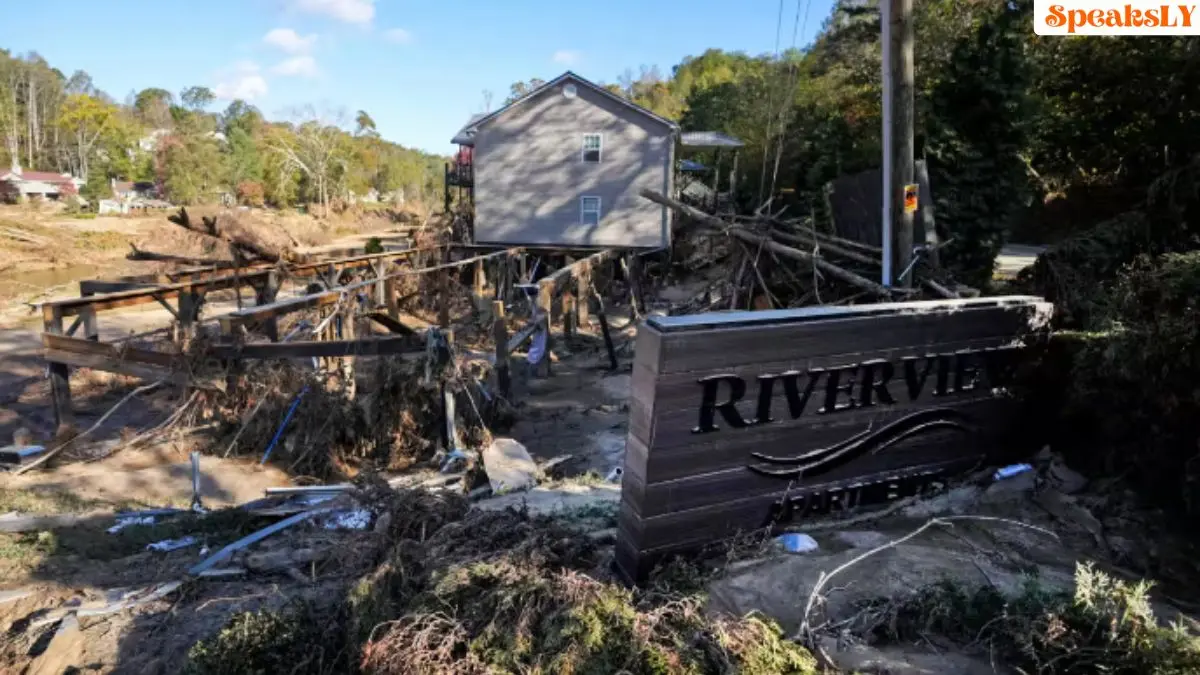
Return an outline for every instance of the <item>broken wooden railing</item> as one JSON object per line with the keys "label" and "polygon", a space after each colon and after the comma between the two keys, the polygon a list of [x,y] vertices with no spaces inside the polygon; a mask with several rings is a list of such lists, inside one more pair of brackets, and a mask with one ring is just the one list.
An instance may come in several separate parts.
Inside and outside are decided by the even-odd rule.
{"label": "broken wooden railing", "polygon": [[[340,274],[344,270],[370,268],[375,271],[374,283],[387,276],[389,263],[432,249],[409,249],[324,261],[316,261],[238,270],[203,268],[174,273],[172,283],[162,283],[163,275],[153,275],[117,281],[81,281],[81,297],[46,302],[41,304],[44,335],[68,338],[45,347],[56,419],[59,425],[73,423],[68,377],[70,365],[149,377],[155,374],[145,370],[149,367],[162,365],[159,352],[142,352],[127,346],[103,345],[99,343],[98,314],[105,311],[157,302],[170,313],[185,336],[190,335],[197,322],[206,294],[216,291],[249,287],[255,291],[257,307],[274,305],[282,278]],[[275,323],[269,320],[263,324],[269,338],[278,339]],[[87,342],[99,347],[91,350],[78,346],[77,342]],[[82,327],[83,341],[73,338]]]}

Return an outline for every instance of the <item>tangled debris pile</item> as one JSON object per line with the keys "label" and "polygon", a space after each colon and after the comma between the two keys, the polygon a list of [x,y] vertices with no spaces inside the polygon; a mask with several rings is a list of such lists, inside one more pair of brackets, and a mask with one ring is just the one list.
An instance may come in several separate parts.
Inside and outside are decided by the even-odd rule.
{"label": "tangled debris pile", "polygon": [[[292,473],[326,480],[355,475],[363,470],[401,471],[419,463],[435,460],[438,453],[461,445],[477,451],[491,441],[488,424],[496,406],[482,391],[487,374],[475,368],[469,376],[452,362],[453,356],[445,352],[428,369],[425,361],[413,361],[397,358],[359,359],[356,370],[315,369],[308,363],[292,361],[252,361],[225,391],[203,390],[197,398],[201,419],[219,421],[221,430],[208,452],[225,456],[247,454],[276,462]],[[456,399],[454,427],[459,437],[446,439],[442,391],[452,392]]]}
{"label": "tangled debris pile", "polygon": [[375,529],[388,541],[376,568],[356,582],[332,616],[309,605],[236,616],[222,632],[192,648],[188,666],[191,673],[310,672],[442,673],[524,672],[535,673],[655,673],[684,672],[815,673],[815,662],[803,648],[784,640],[773,623],[753,617],[738,619],[704,614],[701,596],[674,593],[659,585],[652,593],[628,589],[607,572],[611,552],[567,519],[532,516],[526,511],[472,511],[459,495],[403,491],[390,492]]}
{"label": "tangled debris pile", "polygon": [[[897,278],[910,281],[919,288],[885,287],[875,281],[880,272],[882,249],[815,230],[810,219],[782,217],[782,213],[763,212],[724,220],[650,190],[644,190],[641,196],[671,209],[685,217],[673,242],[675,266],[670,276],[682,277],[685,285],[699,284],[686,298],[671,298],[682,302],[672,308],[672,313],[688,313],[727,309],[765,309],[848,304],[876,301],[918,299],[921,287],[937,298],[957,298],[979,294],[977,290],[955,283],[936,263],[937,250],[922,248],[911,269],[897,271]],[[796,271],[796,261],[805,266]]]}

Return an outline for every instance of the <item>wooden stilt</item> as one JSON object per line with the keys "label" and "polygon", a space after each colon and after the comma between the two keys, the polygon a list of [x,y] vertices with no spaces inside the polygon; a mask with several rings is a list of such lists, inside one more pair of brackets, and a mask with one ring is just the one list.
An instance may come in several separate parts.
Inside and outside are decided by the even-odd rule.
{"label": "wooden stilt", "polygon": [[577,301],[576,313],[578,324],[580,328],[586,330],[589,324],[589,316],[590,312],[589,301],[592,294],[591,289],[591,262],[586,262],[576,274],[576,303]]}
{"label": "wooden stilt", "polygon": [[[56,424],[58,428],[74,424],[75,420],[72,405],[69,384],[69,371],[66,363],[49,362],[49,374],[52,398]],[[45,306],[43,310],[44,331],[53,334],[63,334],[63,318],[61,309],[57,307]]]}
{"label": "wooden stilt", "polygon": [[511,382],[509,356],[507,345],[508,341],[508,333],[506,324],[504,302],[496,300],[492,302],[493,327],[493,337],[495,344],[495,368],[497,384],[500,395],[506,398],[511,396]]}
{"label": "wooden stilt", "polygon": [[473,277],[472,296],[474,307],[476,311],[482,312],[486,306],[485,301],[484,290],[486,281],[485,277],[483,260],[476,260],[474,264]]}
{"label": "wooden stilt", "polygon": [[551,352],[552,346],[551,317],[553,302],[552,293],[553,289],[551,284],[541,284],[539,288],[537,303],[538,319],[542,324],[542,329],[545,333],[545,350],[535,372],[541,377],[548,377],[551,373]]}
{"label": "wooden stilt", "polygon": [[601,329],[606,349],[610,362],[610,369],[615,371],[618,367],[618,363],[613,342],[605,312],[602,310],[598,312],[597,316]]}
{"label": "wooden stilt", "polygon": [[560,299],[564,338],[568,338],[575,333],[576,329],[577,306],[574,294],[570,291],[564,291]]}

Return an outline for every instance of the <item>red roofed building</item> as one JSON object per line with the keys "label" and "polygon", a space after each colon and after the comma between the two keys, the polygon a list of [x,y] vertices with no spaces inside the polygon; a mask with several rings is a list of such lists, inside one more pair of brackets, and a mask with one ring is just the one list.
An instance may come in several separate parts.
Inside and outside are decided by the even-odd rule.
{"label": "red roofed building", "polygon": [[77,194],[85,182],[68,174],[25,170],[15,163],[11,169],[0,173],[0,198],[9,201],[20,201],[34,196],[50,199],[58,199],[65,190],[69,194]]}

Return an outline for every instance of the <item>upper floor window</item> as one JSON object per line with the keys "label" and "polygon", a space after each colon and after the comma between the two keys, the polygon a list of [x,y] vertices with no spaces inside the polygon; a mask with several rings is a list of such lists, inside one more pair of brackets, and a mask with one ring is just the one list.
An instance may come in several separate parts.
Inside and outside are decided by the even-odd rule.
{"label": "upper floor window", "polygon": [[602,135],[597,133],[583,134],[582,153],[582,160],[586,163],[597,163],[601,162],[602,152]]}
{"label": "upper floor window", "polygon": [[580,198],[581,208],[581,223],[584,225],[598,225],[601,217],[601,198],[597,196],[584,196]]}

